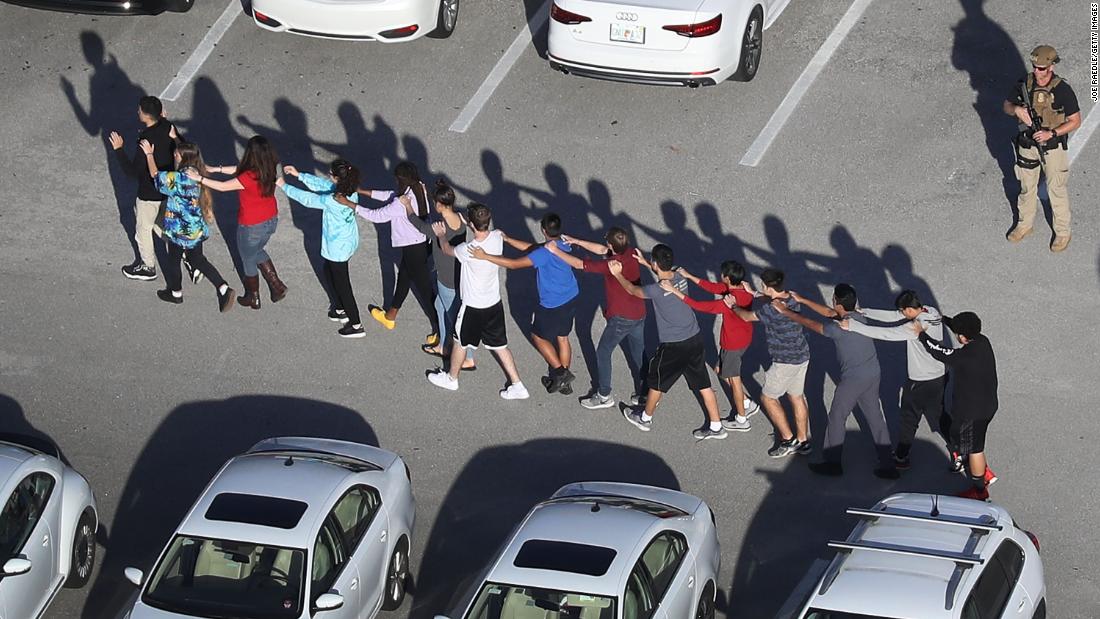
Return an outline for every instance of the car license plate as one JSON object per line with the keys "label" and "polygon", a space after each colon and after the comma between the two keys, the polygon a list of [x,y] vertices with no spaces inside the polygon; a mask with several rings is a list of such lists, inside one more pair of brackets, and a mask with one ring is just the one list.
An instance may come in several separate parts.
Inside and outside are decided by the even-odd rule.
{"label": "car license plate", "polygon": [[610,41],[626,42],[640,44],[644,44],[645,34],[645,27],[632,24],[612,23],[610,26]]}

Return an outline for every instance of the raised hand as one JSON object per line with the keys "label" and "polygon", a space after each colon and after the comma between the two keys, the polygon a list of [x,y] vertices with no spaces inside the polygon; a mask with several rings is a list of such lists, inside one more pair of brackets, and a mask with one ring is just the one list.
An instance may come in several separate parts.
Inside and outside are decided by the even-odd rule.
{"label": "raised hand", "polygon": [[447,230],[444,222],[440,221],[432,224],[432,230],[435,235],[440,238],[444,238]]}
{"label": "raised hand", "polygon": [[109,133],[108,139],[113,149],[117,150],[123,147],[124,141],[120,134],[114,131]]}
{"label": "raised hand", "polygon": [[846,318],[844,319],[839,321],[838,323],[841,328],[846,331],[850,330],[850,319]]}
{"label": "raised hand", "polygon": [[406,209],[407,213],[412,214],[412,201],[411,196],[406,194],[399,197],[398,200]]}
{"label": "raised hand", "polygon": [[179,137],[177,130],[174,124],[170,124],[169,135],[172,140],[177,141]]}
{"label": "raised hand", "polygon": [[284,165],[283,170],[284,174],[289,175],[295,177],[299,177],[299,171],[295,166],[291,165]]}
{"label": "raised hand", "polygon": [[911,330],[918,336],[925,331],[925,325],[918,320],[912,320],[909,324]]}
{"label": "raised hand", "polygon": [[483,248],[479,246],[470,246],[469,250],[472,257],[476,259],[485,260],[487,256],[487,254]]}
{"label": "raised hand", "polygon": [[663,279],[659,281],[659,285],[665,292],[673,293],[677,292],[677,287],[670,281],[672,280]]}
{"label": "raised hand", "polygon": [[346,196],[338,193],[334,193],[333,196],[335,201],[340,204],[351,209],[355,209],[358,205],[358,204],[352,201]]}
{"label": "raised hand", "polygon": [[804,297],[792,290],[789,291],[789,293],[794,300],[800,303],[804,303],[805,301]]}
{"label": "raised hand", "polygon": [[610,260],[608,264],[609,271],[614,275],[621,275],[622,271],[622,263],[616,260]]}
{"label": "raised hand", "polygon": [[142,139],[139,143],[139,148],[147,155],[152,155],[154,152],[154,146],[147,140]]}
{"label": "raised hand", "polygon": [[199,181],[203,178],[196,169],[188,167],[185,171],[186,176],[192,180]]}
{"label": "raised hand", "polygon": [[784,301],[776,299],[771,302],[771,304],[780,314],[787,315],[793,313]]}

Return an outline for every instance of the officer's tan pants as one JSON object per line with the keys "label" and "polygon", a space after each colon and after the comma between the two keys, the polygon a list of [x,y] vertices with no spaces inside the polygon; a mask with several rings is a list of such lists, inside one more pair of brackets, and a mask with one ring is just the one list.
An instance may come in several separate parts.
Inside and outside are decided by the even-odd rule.
{"label": "officer's tan pants", "polygon": [[[1015,169],[1016,175],[1021,184],[1021,190],[1018,199],[1019,225],[1029,228],[1033,226],[1033,222],[1038,208],[1038,196],[1037,192],[1041,172],[1045,173],[1048,193],[1053,213],[1053,226],[1055,234],[1061,236],[1069,236],[1071,216],[1066,186],[1068,174],[1068,158],[1066,149],[1058,148],[1049,150],[1045,154],[1046,164],[1032,169],[1023,168],[1016,164]],[[1028,159],[1039,160],[1037,148],[1021,148],[1017,147],[1020,155]]]}
{"label": "officer's tan pants", "polygon": [[161,201],[149,201],[137,199],[135,206],[136,225],[135,237],[141,261],[147,266],[156,268],[156,259],[152,237],[155,233],[159,238],[162,234],[162,230],[155,224],[160,207]]}

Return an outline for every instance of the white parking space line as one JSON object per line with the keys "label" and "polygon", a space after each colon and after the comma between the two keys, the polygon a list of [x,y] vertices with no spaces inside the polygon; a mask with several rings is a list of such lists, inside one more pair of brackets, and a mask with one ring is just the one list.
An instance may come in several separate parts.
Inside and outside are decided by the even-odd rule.
{"label": "white parking space line", "polygon": [[855,0],[805,68],[775,111],[762,131],[750,146],[740,161],[740,165],[755,167],[760,161],[772,142],[777,136],[807,91],[838,47],[859,19],[867,7],[873,0]]}
{"label": "white parking space line", "polygon": [[546,0],[508,48],[472,97],[449,128],[451,132],[465,133],[476,118],[483,107],[531,41],[533,37],[533,33],[539,31],[548,20],[550,0]]}
{"label": "white parking space line", "polygon": [[1074,161],[1100,123],[1100,105],[1094,105],[1090,112],[1085,118],[1077,132],[1071,135],[1071,139],[1068,158],[1070,166]]}
{"label": "white parking space line", "polygon": [[242,12],[240,0],[230,0],[225,9],[181,68],[173,80],[169,83],[160,96],[161,100],[174,101],[180,96],[191,80],[199,70],[216,45],[235,20]]}

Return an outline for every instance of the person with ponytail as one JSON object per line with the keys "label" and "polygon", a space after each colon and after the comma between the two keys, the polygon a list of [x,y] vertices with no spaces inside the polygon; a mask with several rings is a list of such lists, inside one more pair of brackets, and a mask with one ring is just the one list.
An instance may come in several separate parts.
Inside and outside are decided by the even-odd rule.
{"label": "person with ponytail", "polygon": [[307,189],[303,189],[287,184],[283,177],[277,179],[276,183],[290,199],[304,207],[323,210],[321,253],[324,263],[324,272],[329,283],[330,307],[328,315],[330,320],[345,324],[337,333],[344,338],[359,338],[366,337],[353,291],[348,267],[350,259],[358,247],[359,235],[354,212],[338,201],[338,197],[354,203],[358,201],[356,190],[359,183],[359,170],[344,159],[336,159],[331,164],[329,177],[325,178],[299,171],[292,165],[283,166],[284,174],[298,179]]}
{"label": "person with ponytail", "polygon": [[426,189],[420,178],[417,168],[413,163],[405,161],[398,164],[395,169],[397,191],[360,189],[359,193],[386,204],[380,208],[370,208],[359,206],[354,210],[363,218],[374,223],[390,223],[391,246],[402,250],[395,291],[389,309],[371,306],[370,315],[389,330],[395,328],[397,315],[410,290],[410,284],[417,289],[417,299],[432,329],[425,343],[432,346],[439,344],[439,322],[433,307],[435,297],[428,258],[429,248],[427,236],[411,224],[400,198],[408,195],[414,215],[425,222],[429,217],[429,206]]}
{"label": "person with ponytail", "polygon": [[238,304],[258,310],[261,306],[259,290],[259,275],[263,276],[268,285],[271,301],[278,302],[287,295],[287,287],[281,280],[265,247],[278,226],[278,213],[276,200],[274,196],[277,174],[278,156],[274,148],[266,138],[256,135],[248,139],[243,156],[237,166],[207,166],[207,172],[233,175],[231,179],[222,181],[195,174],[192,178],[203,186],[218,192],[238,192],[239,203],[237,235],[237,249],[241,262],[245,295],[237,298]]}
{"label": "person with ponytail", "polygon": [[[440,220],[434,223],[420,219],[412,208],[413,204],[410,197],[404,195],[399,199],[406,205],[409,222],[430,239],[433,259],[437,276],[435,306],[441,333],[437,344],[424,343],[422,349],[425,353],[450,359],[451,337],[455,332],[455,323],[461,301],[456,294],[461,266],[452,253],[448,255],[443,249],[444,244],[453,248],[466,241],[466,220],[454,210],[455,192],[443,179],[437,179],[433,193],[434,209]],[[470,350],[461,368],[468,371],[477,369],[473,358],[474,351]]]}
{"label": "person with ponytail", "polygon": [[143,139],[139,145],[145,154],[149,173],[157,190],[166,197],[163,233],[168,243],[168,257],[164,269],[167,288],[157,291],[157,296],[163,301],[175,304],[183,303],[181,260],[185,260],[195,269],[203,274],[216,287],[220,311],[225,312],[232,308],[235,291],[229,287],[218,271],[204,256],[202,246],[210,233],[209,224],[213,223],[212,198],[210,191],[188,176],[192,171],[201,176],[208,172],[197,144],[181,141],[177,142],[174,155],[176,171],[159,171],[154,156],[154,145]]}

